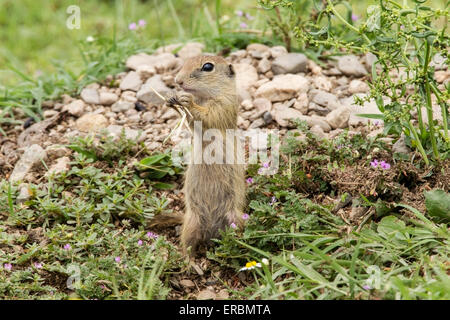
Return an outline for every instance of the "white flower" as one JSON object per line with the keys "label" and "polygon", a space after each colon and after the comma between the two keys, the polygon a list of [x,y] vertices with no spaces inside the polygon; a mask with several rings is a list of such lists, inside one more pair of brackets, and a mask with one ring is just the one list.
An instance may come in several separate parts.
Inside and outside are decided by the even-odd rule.
{"label": "white flower", "polygon": [[264,265],[269,265],[269,260],[265,258],[264,259],[263,257],[262,262]]}
{"label": "white flower", "polygon": [[90,36],[89,35],[86,39],[87,42],[91,42],[95,41],[94,37]]}
{"label": "white flower", "polygon": [[256,261],[250,261],[252,262],[247,262],[245,266],[246,267],[241,268],[239,271],[251,270],[255,268],[256,267],[262,268],[261,267],[261,263],[256,263]]}

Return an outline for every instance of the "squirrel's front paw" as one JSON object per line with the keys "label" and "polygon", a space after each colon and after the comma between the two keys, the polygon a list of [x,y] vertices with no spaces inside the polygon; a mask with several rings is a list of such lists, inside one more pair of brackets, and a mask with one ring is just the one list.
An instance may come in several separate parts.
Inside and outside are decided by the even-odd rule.
{"label": "squirrel's front paw", "polygon": [[167,99],[167,103],[171,106],[173,106],[178,105],[186,108],[190,108],[193,104],[194,98],[192,94],[185,92],[178,92],[171,97]]}

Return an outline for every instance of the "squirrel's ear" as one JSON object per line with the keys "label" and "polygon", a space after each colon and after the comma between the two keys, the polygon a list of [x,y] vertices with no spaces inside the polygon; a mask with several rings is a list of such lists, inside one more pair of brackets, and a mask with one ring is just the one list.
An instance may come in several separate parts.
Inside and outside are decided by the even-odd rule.
{"label": "squirrel's ear", "polygon": [[230,77],[234,77],[235,73],[234,69],[232,65],[233,64],[229,64],[229,75]]}

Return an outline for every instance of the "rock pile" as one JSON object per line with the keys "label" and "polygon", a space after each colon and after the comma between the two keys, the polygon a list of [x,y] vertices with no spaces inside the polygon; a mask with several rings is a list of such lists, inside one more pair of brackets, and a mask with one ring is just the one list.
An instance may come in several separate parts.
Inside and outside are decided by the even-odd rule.
{"label": "rock pile", "polygon": [[[240,106],[238,124],[241,129],[258,128],[279,128],[281,135],[296,128],[292,121],[297,118],[306,121],[311,131],[321,138],[333,138],[345,129],[370,131],[374,126],[367,127],[368,119],[359,117],[358,113],[380,113],[374,101],[368,102],[362,107],[354,104],[354,97],[367,95],[369,88],[367,84],[369,71],[375,60],[371,55],[360,57],[349,55],[328,61],[326,65],[320,66],[301,53],[290,53],[282,46],[269,47],[255,42],[245,49],[232,52],[226,59],[234,65]],[[129,57],[126,62],[128,71],[109,76],[104,82],[112,86],[93,83],[82,90],[79,97],[64,96],[61,103],[45,102],[44,121],[33,125],[21,134],[17,147],[25,151],[10,177],[12,181],[21,181],[36,163],[47,156],[46,150],[54,145],[67,143],[69,138],[106,129],[112,137],[118,137],[123,130],[128,138],[143,141],[150,150],[165,148],[161,144],[179,120],[177,113],[163,105],[163,101],[149,87],[153,88],[165,95],[175,88],[174,78],[186,58],[201,54],[205,46],[200,43],[189,43],[185,45],[177,44],[159,48],[153,55],[141,53]],[[56,156],[50,156],[52,172],[68,170],[67,152],[61,152]],[[445,66],[440,68],[436,75],[437,81],[444,84],[450,81],[449,71]],[[181,47],[176,54],[170,53]]]}

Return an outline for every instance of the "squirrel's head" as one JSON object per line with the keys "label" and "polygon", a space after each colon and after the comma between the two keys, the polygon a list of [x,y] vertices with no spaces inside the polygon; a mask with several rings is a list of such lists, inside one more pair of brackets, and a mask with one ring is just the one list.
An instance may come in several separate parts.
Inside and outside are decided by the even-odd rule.
{"label": "squirrel's head", "polygon": [[175,78],[175,82],[185,91],[190,93],[199,98],[206,99],[224,95],[235,95],[236,90],[235,85],[235,73],[231,64],[221,57],[217,56],[206,56],[198,56],[186,60],[182,68]]}

